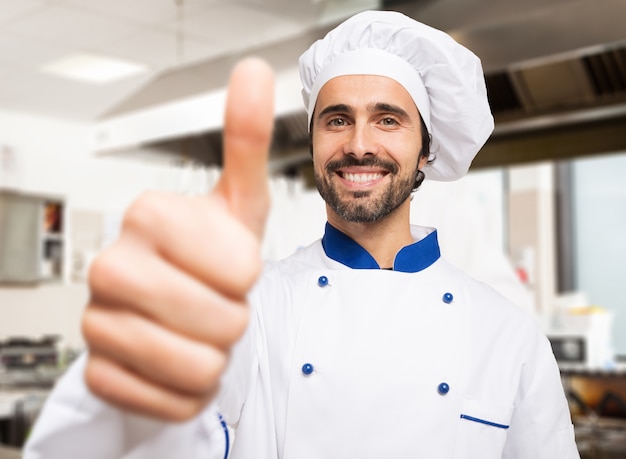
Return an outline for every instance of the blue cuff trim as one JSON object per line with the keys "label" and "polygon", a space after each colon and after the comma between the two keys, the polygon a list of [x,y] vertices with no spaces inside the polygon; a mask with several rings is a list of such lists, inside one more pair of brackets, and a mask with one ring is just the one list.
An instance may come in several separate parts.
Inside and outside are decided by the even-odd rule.
{"label": "blue cuff trim", "polygon": [[[361,246],[351,238],[326,222],[325,233],[322,239],[322,245],[327,256],[332,259],[353,269],[381,269],[374,258]],[[431,265],[440,258],[440,252],[436,230],[422,239],[401,249],[396,256],[393,269],[400,272],[413,273],[423,270]]]}
{"label": "blue cuff trim", "polygon": [[225,438],[225,450],[224,459],[227,459],[229,455],[230,443],[229,433],[227,425],[222,416],[219,412],[218,414],[219,420],[224,432]]}
{"label": "blue cuff trim", "polygon": [[471,421],[476,422],[495,427],[503,429],[509,429],[510,426],[496,423],[478,418],[463,414],[461,414],[459,418],[464,419]]}

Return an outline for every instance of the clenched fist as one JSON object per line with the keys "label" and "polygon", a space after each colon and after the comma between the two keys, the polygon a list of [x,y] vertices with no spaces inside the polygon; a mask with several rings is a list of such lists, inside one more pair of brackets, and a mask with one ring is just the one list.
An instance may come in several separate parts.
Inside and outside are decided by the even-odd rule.
{"label": "clenched fist", "polygon": [[85,377],[89,389],[103,399],[123,409],[167,420],[182,421],[197,415],[217,392],[221,375],[226,368],[230,348],[243,334],[249,322],[245,296],[261,272],[260,241],[269,207],[269,194],[267,186],[267,160],[273,125],[273,74],[268,65],[257,59],[249,58],[236,65],[230,78],[224,125],[224,169],[219,182],[209,196],[190,197],[168,193],[148,192],[137,199],[127,210],[119,239],[96,258],[89,273],[91,296],[81,325],[90,352]]}

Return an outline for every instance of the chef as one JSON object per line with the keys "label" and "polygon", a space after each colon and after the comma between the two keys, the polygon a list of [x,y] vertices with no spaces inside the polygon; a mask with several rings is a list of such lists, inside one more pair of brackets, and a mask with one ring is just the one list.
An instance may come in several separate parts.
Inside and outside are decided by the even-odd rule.
{"label": "chef", "polygon": [[48,401],[25,450],[25,458],[325,458],[578,459],[568,407],[550,345],[532,319],[487,286],[466,276],[442,258],[434,229],[409,225],[410,198],[424,179],[446,181],[461,178],[493,129],[480,60],[449,36],[398,13],[371,11],[353,16],[305,51],[299,62],[311,138],[315,180],[327,207],[328,220],[323,238],[281,262],[266,263],[258,280],[258,244],[267,208],[265,164],[271,131],[271,71],[259,60],[244,60],[232,73],[225,122],[225,168],[220,182],[210,196],[198,198],[151,193],[141,197],[127,212],[120,239],[94,262],[90,275],[91,296],[82,326],[90,349],[65,375]]}

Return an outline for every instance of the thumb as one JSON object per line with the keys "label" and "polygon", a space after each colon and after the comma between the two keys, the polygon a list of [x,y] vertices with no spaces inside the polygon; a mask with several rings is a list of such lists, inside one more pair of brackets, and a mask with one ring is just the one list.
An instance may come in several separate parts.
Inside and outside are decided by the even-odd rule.
{"label": "thumb", "polygon": [[223,170],[219,181],[214,190],[225,202],[230,211],[243,223],[261,239],[269,207],[268,174],[268,157],[274,121],[274,82],[273,71],[265,61],[257,58],[246,58],[235,66],[230,77],[224,122],[223,141]]}

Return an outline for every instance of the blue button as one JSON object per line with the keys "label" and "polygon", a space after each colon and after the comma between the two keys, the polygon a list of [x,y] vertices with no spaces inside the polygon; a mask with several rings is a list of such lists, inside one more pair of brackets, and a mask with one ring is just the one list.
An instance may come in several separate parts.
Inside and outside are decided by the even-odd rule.
{"label": "blue button", "polygon": [[324,287],[328,285],[328,278],[325,276],[320,276],[318,279],[318,284],[320,287]]}
{"label": "blue button", "polygon": [[448,292],[444,294],[442,299],[444,303],[449,304],[453,301],[453,295],[450,293]]}
{"label": "blue button", "polygon": [[438,389],[439,394],[444,395],[445,395],[449,392],[450,388],[448,384],[445,382],[443,382],[439,384]]}
{"label": "blue button", "polygon": [[313,373],[314,369],[313,365],[309,363],[305,363],[302,367],[302,373],[308,376],[309,375]]}

